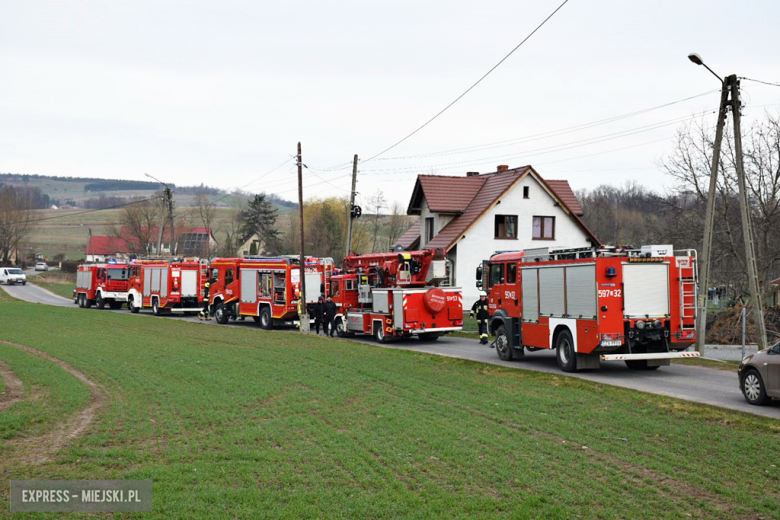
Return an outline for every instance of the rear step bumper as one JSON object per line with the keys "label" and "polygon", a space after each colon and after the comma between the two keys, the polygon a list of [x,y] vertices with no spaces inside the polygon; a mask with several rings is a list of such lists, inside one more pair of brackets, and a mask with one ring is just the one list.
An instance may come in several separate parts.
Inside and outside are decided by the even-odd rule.
{"label": "rear step bumper", "polygon": [[606,361],[644,360],[659,359],[693,358],[701,357],[699,352],[667,352],[665,353],[626,354],[609,354],[600,356],[601,360]]}

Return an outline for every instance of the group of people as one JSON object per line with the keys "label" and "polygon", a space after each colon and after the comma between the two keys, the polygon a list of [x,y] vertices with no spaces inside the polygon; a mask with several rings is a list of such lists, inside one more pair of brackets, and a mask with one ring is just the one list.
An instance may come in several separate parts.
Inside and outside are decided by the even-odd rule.
{"label": "group of people", "polygon": [[322,324],[324,335],[327,336],[333,337],[335,332],[335,322],[334,322],[338,309],[330,296],[326,297],[320,296],[317,302],[314,306],[314,313],[313,311],[315,333],[320,335],[320,325]]}

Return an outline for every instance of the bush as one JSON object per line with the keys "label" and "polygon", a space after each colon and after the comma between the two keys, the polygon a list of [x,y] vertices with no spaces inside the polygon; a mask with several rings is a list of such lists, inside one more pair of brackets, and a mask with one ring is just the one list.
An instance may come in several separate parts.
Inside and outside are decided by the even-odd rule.
{"label": "bush", "polygon": [[73,261],[63,261],[61,266],[61,270],[64,272],[77,272],[77,269],[80,264],[79,262]]}

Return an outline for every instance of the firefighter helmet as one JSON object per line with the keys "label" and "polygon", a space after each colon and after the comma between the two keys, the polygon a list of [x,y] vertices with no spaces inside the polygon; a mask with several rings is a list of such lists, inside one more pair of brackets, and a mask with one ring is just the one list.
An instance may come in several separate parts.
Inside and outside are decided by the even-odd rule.
{"label": "firefighter helmet", "polygon": [[479,294],[480,297],[485,296],[487,296],[487,293],[484,291],[480,291]]}

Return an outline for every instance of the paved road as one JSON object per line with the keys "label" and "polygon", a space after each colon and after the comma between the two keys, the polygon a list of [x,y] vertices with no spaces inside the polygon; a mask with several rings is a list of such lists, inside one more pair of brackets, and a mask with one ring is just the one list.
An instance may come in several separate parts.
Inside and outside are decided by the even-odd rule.
{"label": "paved road", "polygon": [[[602,363],[600,371],[584,372],[566,375],[606,384],[713,405],[749,413],[780,419],[780,401],[775,401],[768,406],[758,407],[747,404],[738,387],[736,373],[700,367],[674,364],[649,372],[637,372],[629,370],[622,362]],[[405,349],[437,355],[459,358],[508,367],[553,373],[564,376],[557,366],[554,352],[542,351],[527,353],[521,361],[505,362],[500,360],[493,349],[478,344],[476,339],[461,338],[446,336],[435,342],[425,343],[415,340],[403,341],[381,345],[388,348]],[[13,296],[26,301],[66,307],[74,307],[72,302],[29,283],[25,286],[0,286]],[[229,326],[258,327],[252,320],[233,322]],[[173,319],[199,322],[195,317],[174,316],[166,319]],[[372,339],[356,338],[367,343],[376,344]],[[111,311],[105,310],[99,312],[129,312],[125,310]],[[140,315],[152,316],[148,312]]]}

